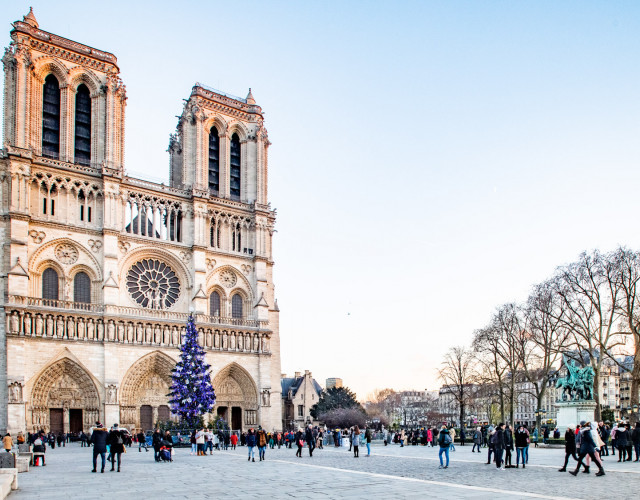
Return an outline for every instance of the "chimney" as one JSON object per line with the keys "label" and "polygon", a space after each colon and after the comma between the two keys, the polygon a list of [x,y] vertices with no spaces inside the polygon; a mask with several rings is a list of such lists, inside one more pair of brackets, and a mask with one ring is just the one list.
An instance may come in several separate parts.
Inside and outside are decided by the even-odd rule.
{"label": "chimney", "polygon": [[311,372],[309,370],[305,370],[305,376],[307,376],[311,377]]}
{"label": "chimney", "polygon": [[299,378],[301,376],[301,372],[295,372],[294,376],[295,378]]}

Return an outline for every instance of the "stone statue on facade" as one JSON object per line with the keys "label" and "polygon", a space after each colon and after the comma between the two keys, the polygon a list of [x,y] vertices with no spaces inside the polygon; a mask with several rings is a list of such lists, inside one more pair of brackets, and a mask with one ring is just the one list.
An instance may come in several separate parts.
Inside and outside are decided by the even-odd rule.
{"label": "stone statue on facade", "polygon": [[563,362],[567,372],[567,376],[559,378],[556,383],[556,388],[562,388],[562,392],[559,399],[561,401],[581,401],[593,399],[593,393],[594,371],[590,365],[583,368],[578,367],[574,359],[569,360],[563,354]]}

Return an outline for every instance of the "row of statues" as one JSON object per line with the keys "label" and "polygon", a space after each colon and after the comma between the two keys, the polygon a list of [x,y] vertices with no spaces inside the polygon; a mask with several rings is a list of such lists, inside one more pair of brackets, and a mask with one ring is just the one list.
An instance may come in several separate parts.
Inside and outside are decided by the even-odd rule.
{"label": "row of statues", "polygon": [[[70,316],[21,313],[14,311],[8,316],[9,332],[16,335],[83,340],[89,340],[174,346],[180,346],[186,327],[182,327],[145,323],[139,323],[110,320],[96,319]],[[206,348],[239,351],[261,352],[270,353],[270,339],[268,334],[212,330],[200,328],[198,340],[201,346]]]}

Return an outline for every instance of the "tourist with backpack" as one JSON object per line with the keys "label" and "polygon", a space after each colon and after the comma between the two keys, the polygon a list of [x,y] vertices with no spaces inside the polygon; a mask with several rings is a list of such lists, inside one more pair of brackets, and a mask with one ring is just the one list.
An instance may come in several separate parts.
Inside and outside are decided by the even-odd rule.
{"label": "tourist with backpack", "polygon": [[[439,451],[440,469],[447,469],[449,465],[449,450],[452,443],[451,437],[445,425],[443,425],[439,433],[438,441],[439,447]],[[443,452],[446,456],[446,464],[447,465],[443,464],[443,460],[442,456]]]}

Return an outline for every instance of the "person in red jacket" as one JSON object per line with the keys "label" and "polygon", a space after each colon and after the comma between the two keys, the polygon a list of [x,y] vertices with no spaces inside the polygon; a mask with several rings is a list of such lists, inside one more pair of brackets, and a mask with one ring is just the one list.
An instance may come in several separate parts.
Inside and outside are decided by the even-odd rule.
{"label": "person in red jacket", "polygon": [[235,451],[238,440],[238,438],[237,434],[233,433],[232,433],[230,437],[230,442],[233,450],[234,449]]}

